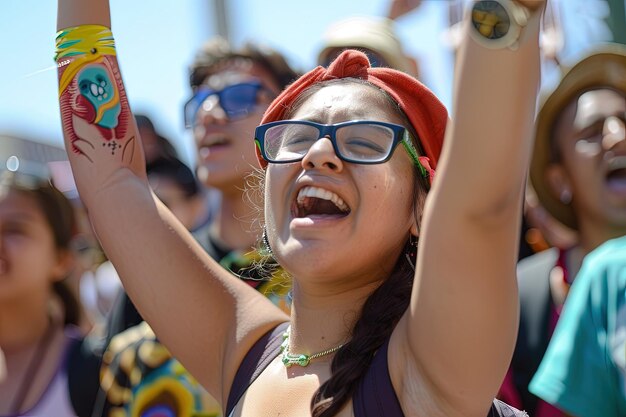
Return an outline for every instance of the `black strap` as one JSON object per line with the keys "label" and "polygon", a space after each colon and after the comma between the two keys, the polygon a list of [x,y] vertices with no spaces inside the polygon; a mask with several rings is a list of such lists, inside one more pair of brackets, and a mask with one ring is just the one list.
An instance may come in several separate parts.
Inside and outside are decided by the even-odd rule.
{"label": "black strap", "polygon": [[[290,323],[283,323],[278,326],[264,335],[262,338],[257,341],[246,355],[239,368],[234,379],[229,395],[225,415],[231,417],[234,408],[248,388],[280,352],[280,347],[283,341],[283,334]],[[528,417],[527,413],[518,410],[497,399],[492,404],[488,417]],[[377,390],[381,387],[389,387],[396,402],[398,402],[390,380],[382,383],[375,384]],[[398,403],[397,414],[392,406],[391,414],[387,415],[403,415]],[[380,357],[385,359],[386,364],[387,350],[386,345],[382,350]],[[358,411],[354,415],[360,415]]]}
{"label": "black strap", "polygon": [[353,412],[355,417],[405,417],[391,381],[388,364],[388,351],[390,339],[388,338],[375,354],[371,364],[359,383],[353,395]]}
{"label": "black strap", "polygon": [[100,390],[100,383],[99,378],[102,359],[102,352],[104,348],[102,340],[92,336],[78,341],[74,343],[68,352],[67,363],[67,368],[68,386],[71,402],[77,416],[82,417],[92,417],[96,404],[102,401],[97,401]]}
{"label": "black strap", "polygon": [[280,352],[280,347],[283,341],[282,335],[290,323],[286,322],[279,325],[267,333],[256,342],[244,358],[235,376],[229,395],[225,415],[229,417],[234,408],[249,387],[270,363],[277,357]]}

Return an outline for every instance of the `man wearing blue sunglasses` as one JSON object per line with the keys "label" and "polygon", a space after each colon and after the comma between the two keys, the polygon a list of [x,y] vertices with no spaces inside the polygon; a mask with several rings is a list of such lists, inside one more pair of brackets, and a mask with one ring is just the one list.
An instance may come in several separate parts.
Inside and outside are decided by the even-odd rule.
{"label": "man wearing blue sunglasses", "polygon": [[[197,172],[199,180],[207,186],[220,191],[221,199],[211,224],[195,233],[196,238],[213,258],[217,260],[241,258],[232,254],[247,254],[257,241],[258,234],[252,231],[248,220],[253,218],[253,209],[243,196],[247,178],[257,166],[254,146],[250,142],[266,108],[272,99],[298,75],[288,64],[282,55],[273,50],[249,44],[239,49],[233,49],[223,40],[218,38],[209,41],[199,50],[191,67],[190,80],[192,95],[184,106],[185,124],[192,131],[197,150]],[[224,265],[232,269],[232,265]]]}

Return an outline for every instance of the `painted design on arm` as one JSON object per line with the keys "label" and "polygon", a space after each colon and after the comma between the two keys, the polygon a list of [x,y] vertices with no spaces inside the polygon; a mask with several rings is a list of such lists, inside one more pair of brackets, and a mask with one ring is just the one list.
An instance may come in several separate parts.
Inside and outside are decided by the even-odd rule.
{"label": "painted design on arm", "polygon": [[69,149],[74,153],[85,157],[91,162],[103,150],[113,156],[121,154],[122,162],[131,164],[135,153],[136,140],[130,127],[131,115],[126,94],[117,61],[114,40],[109,28],[96,25],[84,25],[62,30],[57,35],[57,53],[55,58],[58,62],[59,76],[59,97],[63,128]]}
{"label": "painted design on arm", "polygon": [[[125,152],[128,146],[132,147],[135,137],[126,138],[130,119],[130,111],[120,73],[114,57],[105,56],[91,62],[79,62],[71,60],[66,69],[60,66],[60,86],[66,85],[65,89],[60,91],[60,105],[63,128],[70,145],[72,152],[84,156],[93,162],[92,154],[99,141],[103,146],[110,150],[112,156],[121,148],[123,157],[130,156],[132,161],[133,152]],[[71,66],[75,63],[82,66],[76,70]],[[76,75],[72,78],[66,77],[67,73]]]}

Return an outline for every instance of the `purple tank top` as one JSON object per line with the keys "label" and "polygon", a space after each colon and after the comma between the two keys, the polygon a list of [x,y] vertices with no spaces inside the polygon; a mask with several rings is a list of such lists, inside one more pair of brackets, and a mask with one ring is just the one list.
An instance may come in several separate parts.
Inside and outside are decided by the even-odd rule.
{"label": "purple tank top", "polygon": [[[404,415],[392,384],[389,372],[387,358],[389,338],[376,353],[368,370],[360,382],[352,398],[354,417],[404,417]],[[225,416],[233,417],[234,408],[247,389],[262,372],[279,354],[281,345],[283,340],[282,335],[290,323],[282,323],[259,339],[246,355],[237,372],[230,391]],[[523,417],[528,415],[498,400],[493,401],[488,417]]]}

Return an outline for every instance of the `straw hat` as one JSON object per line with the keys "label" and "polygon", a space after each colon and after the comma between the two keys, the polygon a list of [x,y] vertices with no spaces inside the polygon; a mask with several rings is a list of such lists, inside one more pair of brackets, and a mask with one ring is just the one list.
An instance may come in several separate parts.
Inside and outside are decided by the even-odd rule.
{"label": "straw hat", "polygon": [[348,18],[335,23],[328,28],[323,36],[323,45],[318,57],[318,63],[322,63],[328,60],[328,56],[334,49],[357,48],[365,48],[377,53],[393,68],[415,76],[415,64],[405,55],[400,41],[395,31],[394,22],[387,18],[368,16],[357,16]]}
{"label": "straw hat", "polygon": [[586,91],[598,88],[611,88],[626,93],[626,46],[614,44],[604,46],[590,54],[566,71],[558,86],[542,100],[542,105],[537,117],[534,148],[529,172],[531,185],[540,201],[550,214],[563,224],[575,230],[577,229],[577,220],[572,206],[561,202],[550,187],[546,179],[546,169],[553,160],[552,149],[552,136],[555,120],[566,106]]}

